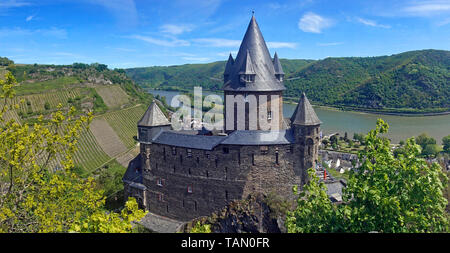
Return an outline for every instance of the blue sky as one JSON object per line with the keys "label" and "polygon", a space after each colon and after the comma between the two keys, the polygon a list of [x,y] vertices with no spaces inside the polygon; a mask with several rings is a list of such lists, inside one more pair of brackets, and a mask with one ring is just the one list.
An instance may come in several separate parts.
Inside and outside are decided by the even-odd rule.
{"label": "blue sky", "polygon": [[389,55],[411,50],[428,49],[439,49],[450,50],[450,0],[406,0],[400,1],[390,0],[364,1],[342,0],[296,0],[280,1],[244,0],[174,0],[170,1],[154,0],[0,0],[0,56],[5,56],[19,63],[68,64],[75,62],[91,63],[96,62],[103,63],[113,68],[120,68],[212,62],[226,59],[230,52],[235,56],[253,11],[272,55],[276,50],[280,58],[299,59],[320,59],[331,57]]}

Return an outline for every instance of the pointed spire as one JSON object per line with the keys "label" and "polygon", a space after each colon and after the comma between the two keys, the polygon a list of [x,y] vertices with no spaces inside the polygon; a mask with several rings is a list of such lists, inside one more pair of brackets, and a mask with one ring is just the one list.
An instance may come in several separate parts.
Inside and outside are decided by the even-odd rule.
{"label": "pointed spire", "polygon": [[[283,84],[277,80],[272,59],[259,27],[254,16],[252,16],[234,62],[234,66],[229,74],[229,80],[224,83],[224,90],[233,91],[277,91],[286,90]],[[255,74],[254,81],[250,82],[241,82],[240,75],[243,70],[252,72]]]}
{"label": "pointed spire", "polygon": [[230,54],[225,68],[224,75],[230,74],[231,71],[234,64],[234,60],[231,53]]}
{"label": "pointed spire", "polygon": [[276,52],[275,53],[274,57],[273,62],[275,73],[276,74],[280,74],[284,75],[284,73],[280,62],[278,56]]}
{"label": "pointed spire", "polygon": [[253,63],[250,55],[249,50],[247,50],[243,63],[239,72],[239,74],[255,74],[255,71],[253,67]]}
{"label": "pointed spire", "polygon": [[306,96],[303,92],[302,95],[297,106],[295,111],[292,117],[291,118],[291,125],[300,125],[304,126],[315,125],[319,125],[322,123],[317,116],[312,106]]}
{"label": "pointed spire", "polygon": [[141,119],[138,123],[138,126],[145,126],[149,127],[156,126],[170,125],[169,121],[154,100],[151,105],[148,108]]}

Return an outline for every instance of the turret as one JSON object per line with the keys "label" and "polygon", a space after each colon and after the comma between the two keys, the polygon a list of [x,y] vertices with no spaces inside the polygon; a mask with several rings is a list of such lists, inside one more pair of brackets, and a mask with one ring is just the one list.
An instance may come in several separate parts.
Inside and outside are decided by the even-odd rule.
{"label": "turret", "polygon": [[284,73],[280,62],[278,56],[276,52],[275,53],[274,57],[273,62],[275,73],[275,77],[276,77],[278,81],[282,82],[284,79]]}
{"label": "turret", "polygon": [[229,80],[229,76],[232,70],[232,68],[234,64],[234,60],[231,54],[230,52],[230,54],[225,68],[224,75],[224,82],[227,82]]}
{"label": "turret", "polygon": [[151,151],[151,145],[153,140],[160,132],[172,129],[169,120],[165,116],[159,107],[156,103],[157,102],[153,102],[148,108],[141,119],[138,123],[138,140],[140,144],[140,152],[143,159],[141,159],[144,171],[151,171],[149,158]]}
{"label": "turret", "polygon": [[[282,72],[281,65],[277,66],[277,72],[274,67],[274,62],[270,54],[261,32],[254,16],[252,16],[241,44],[235,60],[230,56],[227,63],[224,74],[224,83],[223,87],[225,98],[225,125],[226,131],[230,131],[238,129],[253,130],[265,130],[270,121],[270,130],[275,130],[282,129],[284,125],[282,96],[285,89],[282,80]],[[245,119],[236,115],[244,110]],[[241,103],[241,97],[245,99]]]}
{"label": "turret", "polygon": [[301,177],[301,183],[302,185],[307,182],[307,170],[310,168],[315,168],[318,158],[318,151],[320,140],[320,125],[322,122],[320,121],[304,92],[299,101],[296,109],[291,119],[291,128],[294,132],[295,140],[295,149],[294,153],[298,156],[295,160],[297,161],[294,167],[295,173]]}

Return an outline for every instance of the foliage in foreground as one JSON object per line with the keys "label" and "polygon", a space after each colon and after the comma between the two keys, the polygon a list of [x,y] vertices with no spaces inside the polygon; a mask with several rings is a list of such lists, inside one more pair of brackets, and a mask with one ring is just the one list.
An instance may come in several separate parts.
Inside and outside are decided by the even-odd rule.
{"label": "foliage in foreground", "polygon": [[309,170],[310,182],[304,186],[304,191],[299,193],[297,209],[287,214],[286,226],[289,232],[369,232],[373,231],[398,233],[409,232],[448,232],[449,224],[445,210],[447,201],[442,194],[449,180],[436,162],[429,166],[424,159],[420,158],[421,150],[420,146],[416,144],[414,138],[408,139],[404,147],[404,153],[400,154],[395,158],[389,146],[389,140],[380,137],[380,134],[386,133],[388,129],[388,124],[379,119],[375,129],[370,131],[365,138],[366,147],[358,155],[362,165],[350,173],[347,187],[343,191],[343,204],[333,205],[327,196],[325,186],[315,175],[314,170]]}
{"label": "foliage in foreground", "polygon": [[73,106],[68,112],[63,112],[60,108],[44,121],[42,115],[32,127],[27,124],[21,125],[13,120],[5,122],[3,115],[7,110],[11,109],[7,102],[15,96],[14,87],[18,84],[12,74],[8,72],[4,80],[0,80],[1,89],[0,97],[5,100],[4,106],[0,112],[0,122],[3,126],[0,130],[0,232],[132,232],[132,221],[140,219],[144,216],[144,212],[138,209],[138,205],[134,199],[129,199],[121,213],[108,212],[104,209],[105,199],[102,191],[97,189],[93,178],[82,179],[73,172],[74,165],[72,158],[81,131],[86,128],[92,119],[92,115],[76,117]]}

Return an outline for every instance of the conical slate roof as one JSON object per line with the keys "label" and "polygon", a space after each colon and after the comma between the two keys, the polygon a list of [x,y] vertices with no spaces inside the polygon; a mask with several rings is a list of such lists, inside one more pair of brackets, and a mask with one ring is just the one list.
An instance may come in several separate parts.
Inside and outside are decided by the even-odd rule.
{"label": "conical slate roof", "polygon": [[243,62],[241,69],[239,72],[239,74],[256,74],[254,69],[253,67],[253,63],[249,52],[247,49],[246,55]]}
{"label": "conical slate roof", "polygon": [[170,125],[170,123],[163,113],[160,109],[158,105],[153,101],[151,105],[150,105],[145,113],[138,123],[138,126],[146,126],[150,127],[153,126],[157,126]]}
{"label": "conical slate roof", "polygon": [[225,75],[230,73],[232,69],[234,62],[234,60],[231,54],[230,52],[230,54],[225,68],[224,75]]}
{"label": "conical slate roof", "polygon": [[275,53],[274,57],[273,62],[275,73],[276,74],[283,74],[284,76],[284,73],[280,62],[278,56],[276,52]]}
{"label": "conical slate roof", "polygon": [[[226,91],[278,91],[285,90],[284,84],[275,78],[275,71],[273,62],[263,37],[254,16],[253,15],[248,26],[232,68],[229,74],[229,78],[225,81],[223,89]],[[240,82],[239,74],[242,70],[244,65],[246,65],[244,68],[249,68],[248,64],[250,64],[255,74],[254,82]]]}
{"label": "conical slate roof", "polygon": [[291,118],[291,125],[301,125],[305,126],[314,125],[318,125],[322,123],[319,119],[314,110],[312,106],[306,96],[303,92],[300,100],[292,117]]}

